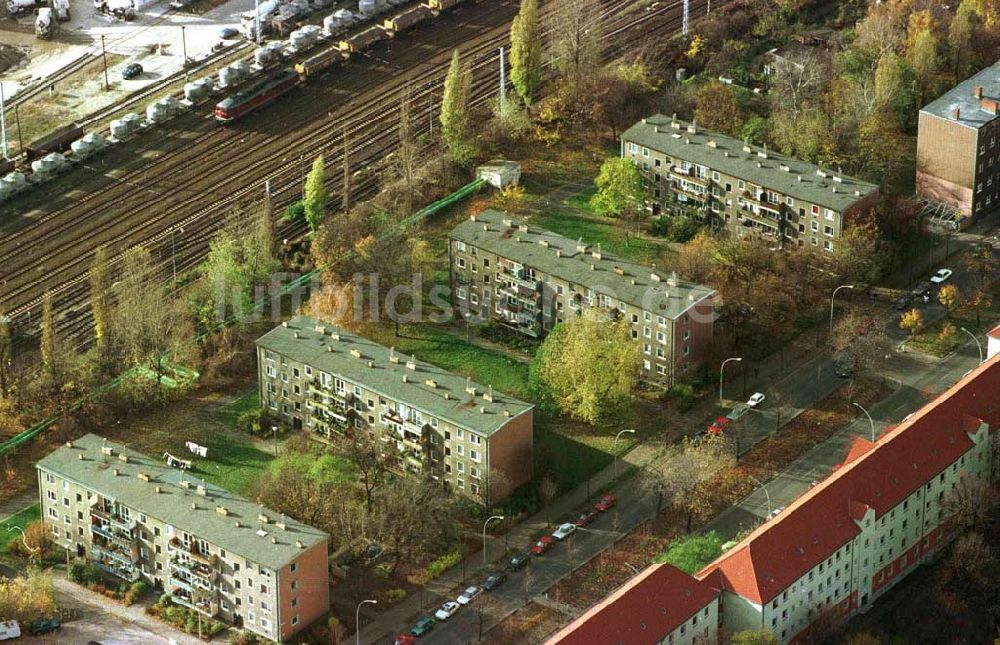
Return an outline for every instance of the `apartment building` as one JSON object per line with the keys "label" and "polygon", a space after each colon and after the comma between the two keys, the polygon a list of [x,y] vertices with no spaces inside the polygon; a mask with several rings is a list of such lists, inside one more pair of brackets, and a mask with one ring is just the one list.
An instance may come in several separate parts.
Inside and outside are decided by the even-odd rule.
{"label": "apartment building", "polygon": [[328,437],[354,429],[375,430],[388,451],[396,453],[399,469],[427,475],[460,493],[498,501],[532,477],[533,409],[532,405],[395,350],[305,316],[299,316],[271,330],[257,341],[260,398],[273,414],[295,428],[305,428]]}
{"label": "apartment building", "polygon": [[497,211],[487,210],[458,225],[450,234],[449,257],[452,301],[465,313],[497,321],[529,336],[541,337],[558,324],[593,307],[630,320],[632,338],[643,346],[643,378],[670,384],[677,377],[703,363],[713,332],[715,295],[713,289],[678,279],[677,273],[667,273],[604,253],[599,246],[591,246],[513,219]]}
{"label": "apartment building", "polygon": [[666,213],[691,215],[740,237],[761,236],[781,246],[792,245],[832,251],[836,241],[853,219],[875,208],[878,198],[878,186],[843,175],[835,169],[817,166],[701,128],[673,117],[657,115],[644,119],[623,132],[620,153],[641,168],[644,175],[649,209],[655,215]]}
{"label": "apartment building", "polygon": [[108,573],[130,583],[141,579],[170,594],[175,603],[279,643],[291,637],[330,609],[327,564],[328,535],[248,500],[123,446],[90,433],[55,450],[37,464],[42,517],[51,532],[53,541],[76,557],[90,561]]}
{"label": "apartment building", "polygon": [[[965,481],[994,477],[994,466],[991,447],[1000,418],[997,396],[1000,391],[1000,357],[994,356],[965,376],[962,380],[874,442],[857,437],[839,468],[692,578],[715,589],[719,595],[699,603],[690,598],[680,599],[674,614],[689,616],[718,604],[718,626],[728,632],[769,629],[784,643],[810,643],[810,626],[820,615],[842,619],[863,611],[922,563],[930,559],[953,535],[949,532],[947,496]],[[667,642],[673,626],[658,627],[628,602],[604,607],[601,615],[614,615],[617,627],[613,636],[590,642],[629,645]],[[551,643],[572,642],[573,630],[587,630],[598,615],[588,612],[553,639]],[[662,591],[653,591],[649,604],[664,607],[668,615],[673,605],[661,600]],[[630,589],[645,584],[640,576],[615,593],[626,598]]]}
{"label": "apartment building", "polygon": [[1000,148],[997,144],[1000,130],[1000,63],[996,63],[962,82],[920,110],[918,121],[916,189],[921,198],[952,207],[964,216],[977,216],[1000,204]]}
{"label": "apartment building", "polygon": [[564,645],[659,645],[713,645],[718,642],[719,610],[719,591],[707,583],[696,579],[669,564],[655,564],[648,567],[629,582],[553,636],[548,642]]}

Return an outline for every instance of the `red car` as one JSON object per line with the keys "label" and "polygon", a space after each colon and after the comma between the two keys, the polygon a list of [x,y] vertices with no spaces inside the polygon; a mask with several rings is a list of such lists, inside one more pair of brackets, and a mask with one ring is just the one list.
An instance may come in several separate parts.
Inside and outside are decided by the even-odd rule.
{"label": "red car", "polygon": [[409,634],[399,634],[395,639],[391,645],[413,645],[417,642],[417,638]]}
{"label": "red car", "polygon": [[721,416],[716,418],[712,424],[707,428],[706,433],[710,435],[721,435],[727,430],[729,423],[729,419],[723,416]]}
{"label": "red car", "polygon": [[593,522],[598,516],[598,512],[592,509],[588,509],[582,513],[573,523],[577,526],[585,526]]}
{"label": "red car", "polygon": [[617,497],[614,495],[609,493],[602,496],[598,502],[594,505],[594,509],[600,512],[604,512],[615,506],[617,502]]}
{"label": "red car", "polygon": [[555,541],[553,537],[549,535],[541,536],[531,549],[532,554],[539,556],[543,555],[554,547]]}

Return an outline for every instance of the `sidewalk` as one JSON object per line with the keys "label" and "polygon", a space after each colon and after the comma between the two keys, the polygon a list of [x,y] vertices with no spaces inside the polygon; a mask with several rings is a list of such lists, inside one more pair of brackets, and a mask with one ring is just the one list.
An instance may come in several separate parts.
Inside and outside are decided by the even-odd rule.
{"label": "sidewalk", "polygon": [[[365,643],[377,643],[399,631],[408,631],[410,624],[428,608],[440,603],[433,597],[452,598],[463,588],[463,572],[469,575],[482,570],[483,551],[477,551],[424,587],[424,593],[415,593],[385,612],[364,612],[369,616],[374,616],[374,621],[362,628],[359,639]],[[508,545],[527,545],[550,525],[548,521],[550,516],[554,523],[588,500],[588,490],[591,498],[614,480],[615,468],[613,464],[591,477],[588,483],[584,482],[568,493],[554,500],[551,505],[512,528],[506,535]],[[640,444],[618,460],[617,473],[623,474],[631,467],[642,467],[656,457],[660,449],[656,445]],[[492,565],[502,554],[501,549],[495,546],[489,551]],[[526,597],[524,605],[531,600]],[[623,531],[630,530],[622,526]]]}

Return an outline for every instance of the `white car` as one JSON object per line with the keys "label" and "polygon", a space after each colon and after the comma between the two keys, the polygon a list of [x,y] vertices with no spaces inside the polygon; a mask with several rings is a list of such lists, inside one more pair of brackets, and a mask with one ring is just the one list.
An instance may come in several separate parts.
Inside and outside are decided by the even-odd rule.
{"label": "white car", "polygon": [[943,268],[945,269],[939,269],[930,279],[931,283],[940,284],[948,280],[951,276],[953,272],[949,269]]}
{"label": "white car", "polygon": [[470,586],[456,599],[457,603],[464,605],[468,604],[477,596],[482,592],[482,588],[475,586]]}
{"label": "white car", "polygon": [[749,399],[746,404],[748,407],[753,408],[757,406],[764,401],[766,397],[763,393],[755,392]]}
{"label": "white car", "polygon": [[574,532],[578,527],[572,523],[564,523],[558,527],[556,531],[551,535],[557,540],[562,541]]}
{"label": "white car", "polygon": [[441,621],[445,621],[455,614],[461,607],[457,602],[452,601],[448,601],[441,606],[434,614],[435,618]]}

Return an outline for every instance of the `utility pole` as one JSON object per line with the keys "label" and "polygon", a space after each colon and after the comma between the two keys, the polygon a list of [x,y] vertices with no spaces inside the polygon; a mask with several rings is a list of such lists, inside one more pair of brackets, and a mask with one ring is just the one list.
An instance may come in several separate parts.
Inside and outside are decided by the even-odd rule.
{"label": "utility pole", "polygon": [[0,145],[3,149],[0,149],[0,157],[5,159],[8,158],[8,146],[6,130],[5,103],[2,83],[0,83]]}
{"label": "utility pole", "polygon": [[254,38],[255,42],[259,45],[261,44],[262,40],[261,18],[259,10],[259,0],[255,0],[254,5],[254,31],[255,29]]}
{"label": "utility pole", "polygon": [[105,35],[101,35],[102,53],[102,57],[104,70],[105,86],[104,88],[106,92],[109,88],[109,85],[106,55],[105,40]]}
{"label": "utility pole", "polygon": [[184,67],[186,67],[188,63],[188,59],[186,49],[186,43],[185,26],[181,24],[182,40],[183,64]]}
{"label": "utility pole", "polygon": [[18,136],[19,154],[25,154],[24,150],[23,139],[22,131],[19,119],[19,104],[15,104],[14,110],[15,122],[18,132]]}
{"label": "utility pole", "polygon": [[682,32],[682,36],[687,36],[689,32],[689,12],[690,8],[689,4],[689,0],[683,0]]}
{"label": "utility pole", "polygon": [[506,86],[505,63],[505,48],[500,46],[500,110],[501,116],[504,116],[506,101]]}

